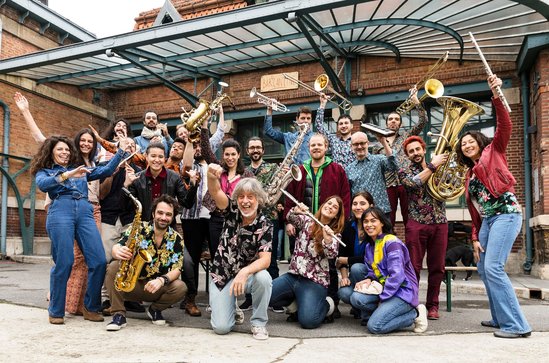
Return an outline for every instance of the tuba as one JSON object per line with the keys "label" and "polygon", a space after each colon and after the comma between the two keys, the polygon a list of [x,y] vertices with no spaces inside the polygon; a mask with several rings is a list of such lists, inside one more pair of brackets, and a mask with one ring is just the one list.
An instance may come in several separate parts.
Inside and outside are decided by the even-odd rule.
{"label": "tuba", "polygon": [[279,165],[277,170],[273,175],[269,183],[265,188],[267,195],[267,205],[275,205],[282,195],[282,192],[292,180],[301,180],[302,174],[299,166],[293,163],[293,158],[299,149],[309,129],[310,125],[306,123],[298,124],[299,130],[299,134],[295,142],[284,159]]}
{"label": "tuba", "polygon": [[455,149],[459,140],[459,135],[466,124],[471,117],[484,113],[484,110],[477,104],[470,101],[455,97],[442,96],[436,100],[443,108],[443,122],[440,134],[434,134],[429,132],[427,136],[437,136],[438,138],[434,154],[448,153],[449,156],[445,164],[440,165],[434,173],[429,178],[427,184],[429,193],[436,199],[444,202],[452,200],[460,196],[464,191],[464,187],[465,179],[468,167],[462,164],[458,163]]}
{"label": "tuba", "polygon": [[135,287],[138,278],[145,263],[150,263],[152,258],[148,251],[143,249],[139,249],[137,243],[137,234],[139,233],[141,226],[141,220],[142,206],[138,199],[131,194],[128,189],[122,188],[123,192],[127,194],[132,200],[136,207],[136,214],[133,221],[126,245],[132,252],[133,256],[130,260],[125,260],[120,262],[120,266],[115,278],[114,285],[117,291],[132,292]]}

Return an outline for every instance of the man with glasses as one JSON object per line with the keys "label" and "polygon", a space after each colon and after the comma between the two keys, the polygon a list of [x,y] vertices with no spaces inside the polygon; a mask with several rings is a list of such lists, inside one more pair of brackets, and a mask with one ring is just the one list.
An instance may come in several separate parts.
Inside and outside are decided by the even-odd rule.
{"label": "man with glasses", "polygon": [[356,156],[357,160],[347,165],[345,170],[350,183],[351,195],[361,191],[368,191],[374,198],[375,205],[384,211],[389,217],[391,209],[388,198],[384,175],[385,171],[397,171],[397,166],[395,158],[386,138],[380,135],[376,135],[379,142],[384,147],[385,155],[372,155],[368,153],[368,136],[363,132],[355,132],[351,138],[351,147]]}

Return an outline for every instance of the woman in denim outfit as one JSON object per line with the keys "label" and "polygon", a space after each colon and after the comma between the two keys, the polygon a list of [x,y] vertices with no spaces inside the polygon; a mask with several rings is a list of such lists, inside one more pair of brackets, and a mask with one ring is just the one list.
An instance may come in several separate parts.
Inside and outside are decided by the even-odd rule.
{"label": "woman in denim outfit", "polygon": [[491,320],[481,322],[481,325],[501,329],[493,333],[496,337],[507,338],[529,337],[531,333],[531,329],[520,307],[512,285],[504,269],[509,254],[522,225],[521,207],[514,192],[515,179],[509,170],[506,158],[506,149],[512,133],[512,123],[508,113],[498,95],[496,90],[503,82],[494,75],[487,79],[493,94],[492,100],[496,113],[496,131],[492,141],[480,132],[472,131],[462,136],[456,148],[458,160],[469,167],[465,184],[466,199],[472,220],[472,235],[474,254],[479,274],[486,287],[490,305]]}
{"label": "woman in denim outfit", "polygon": [[[93,168],[82,165],[75,167],[77,160],[77,151],[72,141],[65,136],[53,136],[45,140],[31,164],[31,172],[36,178],[36,183],[41,191],[47,192],[52,201],[47,213],[46,228],[52,243],[52,255],[55,265],[51,270],[50,279],[50,289],[49,320],[51,324],[64,324],[64,319],[67,282],[69,278],[74,259],[73,246],[75,238],[83,253],[88,267],[88,286],[84,301],[84,315],[88,320],[99,321],[100,299],[100,292],[104,278],[106,266],[106,261],[100,235],[94,220],[93,207],[88,200],[88,182],[109,176],[113,173],[123,158],[124,152],[120,149],[106,166]],[[122,140],[120,147],[124,148],[127,142]]]}

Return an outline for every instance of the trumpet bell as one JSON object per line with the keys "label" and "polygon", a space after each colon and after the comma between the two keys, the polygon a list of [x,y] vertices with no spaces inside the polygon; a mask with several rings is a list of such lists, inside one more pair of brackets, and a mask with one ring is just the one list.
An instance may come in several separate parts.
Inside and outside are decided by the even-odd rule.
{"label": "trumpet bell", "polygon": [[256,97],[257,93],[256,87],[253,87],[250,92],[250,98],[252,98]]}

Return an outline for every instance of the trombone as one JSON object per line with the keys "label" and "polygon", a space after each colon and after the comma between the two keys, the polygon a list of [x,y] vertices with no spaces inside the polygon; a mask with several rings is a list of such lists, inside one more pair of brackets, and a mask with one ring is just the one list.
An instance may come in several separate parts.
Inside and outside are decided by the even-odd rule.
{"label": "trombone", "polygon": [[[441,67],[445,64],[448,58],[449,53],[450,52],[446,51],[418,82],[413,86],[418,90],[425,87],[426,94],[420,98],[420,102],[424,100],[428,96],[433,98],[437,98],[442,96],[444,89],[441,82],[433,78],[434,75],[438,70]],[[410,97],[408,97],[402,104],[397,107],[396,112],[401,115],[409,111],[415,107]],[[441,88],[441,93],[439,96],[438,92]],[[432,96],[428,93],[430,93],[437,96]],[[428,85],[429,80],[434,82],[430,82]]]}
{"label": "trombone", "polygon": [[271,107],[273,110],[283,112],[288,112],[289,110],[285,105],[260,93],[257,91],[256,87],[253,87],[250,92],[250,98],[254,98],[257,97],[257,102],[266,105],[267,107]]}
{"label": "trombone", "polygon": [[332,93],[336,96],[342,101],[338,103],[331,98],[333,97],[328,97],[328,100],[344,110],[349,111],[354,105],[348,100],[329,86],[329,77],[325,74],[321,74],[316,78],[314,84],[314,88],[305,83],[293,77],[286,73],[283,73],[284,78],[299,85],[300,86],[310,91],[319,95],[322,93],[326,93],[325,91]]}

